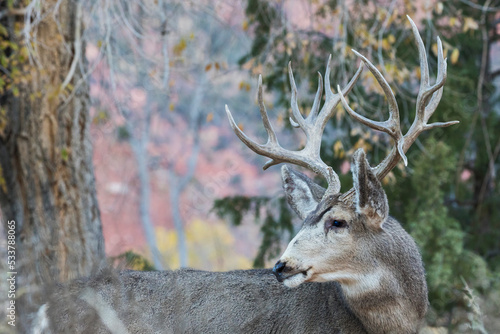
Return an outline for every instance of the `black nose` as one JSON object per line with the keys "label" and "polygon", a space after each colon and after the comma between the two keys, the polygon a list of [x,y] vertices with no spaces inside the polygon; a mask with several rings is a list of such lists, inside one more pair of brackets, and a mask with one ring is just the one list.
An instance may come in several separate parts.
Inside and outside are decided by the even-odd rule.
{"label": "black nose", "polygon": [[273,273],[276,277],[279,282],[283,282],[283,275],[282,275],[284,271],[286,266],[286,262],[284,262],[278,261],[273,268]]}

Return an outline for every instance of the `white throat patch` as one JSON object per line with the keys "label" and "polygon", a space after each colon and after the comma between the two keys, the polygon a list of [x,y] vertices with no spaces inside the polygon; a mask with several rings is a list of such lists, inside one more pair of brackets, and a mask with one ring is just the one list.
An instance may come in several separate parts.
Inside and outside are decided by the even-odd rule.
{"label": "white throat patch", "polygon": [[383,275],[383,269],[377,269],[376,271],[365,274],[354,273],[346,272],[340,272],[320,274],[316,277],[319,277],[314,281],[322,282],[331,281],[335,281],[339,282],[345,294],[350,297],[356,297],[372,291],[376,290],[380,288],[380,282]]}
{"label": "white throat patch", "polygon": [[311,271],[309,270],[308,270],[305,276],[303,273],[299,273],[284,280],[284,285],[290,288],[294,288],[310,279],[312,275]]}

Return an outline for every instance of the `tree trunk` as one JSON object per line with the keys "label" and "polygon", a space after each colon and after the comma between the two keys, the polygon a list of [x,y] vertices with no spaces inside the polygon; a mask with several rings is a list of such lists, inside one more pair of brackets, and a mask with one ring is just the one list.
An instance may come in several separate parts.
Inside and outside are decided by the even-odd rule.
{"label": "tree trunk", "polygon": [[[147,131],[143,131],[140,138],[130,138],[130,142],[134,155],[137,164],[139,184],[139,212],[146,240],[150,249],[155,269],[160,270],[164,270],[163,259],[161,253],[158,248],[155,231],[150,212],[150,197],[151,193],[150,180],[150,176],[148,168],[148,154],[147,149],[148,135]],[[145,127],[149,129],[149,120],[147,118]],[[131,123],[127,121],[129,125]]]}
{"label": "tree trunk", "polygon": [[190,108],[190,127],[193,138],[193,144],[191,148],[191,152],[187,162],[187,169],[184,175],[180,175],[175,172],[175,168],[172,166],[169,176],[169,193],[171,212],[172,218],[177,235],[177,247],[179,255],[179,264],[181,268],[187,267],[189,259],[184,222],[181,214],[180,205],[180,198],[183,192],[195,174],[200,148],[200,141],[201,107],[206,88],[207,78],[203,71],[201,75],[192,100]]}
{"label": "tree trunk", "polygon": [[[32,64],[24,63],[20,69],[23,73],[29,76],[25,83],[18,84],[19,94],[6,93],[0,98],[6,111],[6,124],[0,136],[0,159],[1,173],[0,202],[4,227],[14,219],[16,227],[16,265],[13,271],[17,272],[17,326],[26,324],[25,314],[34,309],[40,301],[40,287],[55,280],[63,282],[82,275],[87,275],[103,261],[105,256],[100,214],[97,202],[92,161],[92,149],[89,134],[89,89],[82,72],[86,67],[84,44],[79,40],[83,30],[81,1],[62,0],[57,8],[58,0],[47,0],[40,3],[40,22],[34,22],[31,33],[34,51]],[[9,40],[19,45],[29,42],[14,33],[14,24],[23,23],[23,16],[10,16],[6,19],[9,30]]]}

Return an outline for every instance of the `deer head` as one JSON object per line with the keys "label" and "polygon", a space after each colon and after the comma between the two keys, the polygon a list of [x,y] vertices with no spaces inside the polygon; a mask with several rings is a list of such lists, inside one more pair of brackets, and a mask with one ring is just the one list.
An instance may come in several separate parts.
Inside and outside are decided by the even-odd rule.
{"label": "deer head", "polygon": [[[403,245],[394,250],[393,244],[407,242],[406,233],[399,239],[393,232],[402,228],[393,226],[386,196],[380,182],[396,165],[401,159],[407,164],[406,152],[422,131],[438,127],[447,127],[459,121],[427,124],[429,119],[436,109],[441,98],[446,76],[446,61],[443,56],[442,43],[438,37],[438,70],[435,84],[429,84],[429,72],[425,48],[414,22],[409,18],[418,47],[421,72],[421,84],[417,99],[415,120],[406,134],[402,135],[398,106],[394,95],[389,85],[377,68],[367,58],[352,50],[361,60],[361,65],[344,90],[337,86],[337,94],[333,94],[330,85],[331,56],[328,61],[325,76],[325,101],[320,111],[323,81],[320,74],[318,88],[310,114],[304,119],[297,105],[297,90],[290,64],[289,72],[292,94],[291,98],[292,116],[290,120],[292,126],[303,130],[307,138],[306,146],[300,151],[286,150],[280,146],[268,117],[262,98],[262,80],[259,76],[258,99],[262,119],[268,134],[268,142],[262,145],[251,140],[238,128],[227,106],[226,110],[231,126],[238,137],[252,150],[271,159],[264,165],[264,169],[280,163],[286,162],[307,168],[324,177],[328,183],[328,189],[322,188],[307,176],[283,166],[282,171],[283,187],[290,205],[304,222],[302,228],[289,244],[284,253],[273,269],[278,280],[292,288],[304,282],[338,281],[354,293],[360,289],[365,292],[379,284],[382,273],[387,267],[404,265],[404,258],[415,256],[410,252],[406,252]],[[353,188],[342,195],[338,176],[331,167],[326,165],[319,156],[322,133],[335,108],[340,102],[354,119],[373,129],[385,132],[394,139],[394,147],[385,159],[376,167],[370,167],[362,149],[357,150],[352,157]],[[350,108],[344,96],[348,94],[361,74],[363,64],[367,66],[383,89],[389,104],[389,118],[385,121],[373,121],[359,114]]]}
{"label": "deer head", "polygon": [[274,272],[278,280],[283,282],[291,288],[307,281],[321,282],[334,280],[348,285],[371,273],[376,272],[371,264],[374,258],[373,254],[369,254],[376,245],[372,241],[380,241],[376,237],[383,229],[383,225],[387,219],[389,209],[386,196],[379,181],[367,163],[363,149],[359,149],[352,157],[352,171],[356,196],[353,204],[343,201],[340,194],[329,194],[319,199],[313,193],[318,186],[307,176],[283,166],[282,171],[283,185],[288,201],[300,217],[304,217],[304,222],[302,228],[290,243],[279,261],[274,268]]}

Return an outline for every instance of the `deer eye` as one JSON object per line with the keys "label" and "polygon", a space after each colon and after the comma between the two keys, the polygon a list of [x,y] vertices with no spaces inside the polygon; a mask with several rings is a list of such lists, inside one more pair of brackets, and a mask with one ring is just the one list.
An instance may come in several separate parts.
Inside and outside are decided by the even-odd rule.
{"label": "deer eye", "polygon": [[327,232],[332,229],[338,229],[347,227],[347,223],[345,221],[337,219],[328,219],[325,223],[325,232]]}

